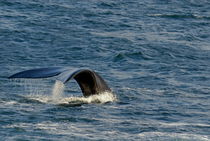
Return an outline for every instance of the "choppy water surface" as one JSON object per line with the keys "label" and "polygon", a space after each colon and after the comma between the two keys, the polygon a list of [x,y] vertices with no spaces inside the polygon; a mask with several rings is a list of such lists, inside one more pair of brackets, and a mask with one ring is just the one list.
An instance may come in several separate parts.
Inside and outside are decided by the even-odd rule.
{"label": "choppy water surface", "polygon": [[[39,0],[0,0],[0,106],[0,132],[1,140],[132,140],[152,141],[157,140],[173,140],[205,141],[210,140],[210,13],[210,3],[206,0],[199,1],[195,0],[148,0],[142,1],[138,0],[87,0],[83,1],[77,0],[49,0],[45,1]],[[76,68],[84,67],[93,69],[102,76],[113,90],[114,94],[106,93],[94,97],[84,98],[77,84],[73,81],[64,86],[52,79],[42,80],[9,80],[5,77],[23,70],[49,66],[60,66]]]}

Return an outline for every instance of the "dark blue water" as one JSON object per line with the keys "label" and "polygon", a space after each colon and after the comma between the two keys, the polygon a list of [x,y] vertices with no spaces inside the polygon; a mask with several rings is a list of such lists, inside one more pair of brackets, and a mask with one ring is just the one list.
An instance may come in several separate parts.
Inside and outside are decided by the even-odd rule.
{"label": "dark blue water", "polygon": [[[107,140],[140,140],[144,141],[165,140],[172,140],[205,141],[210,140],[210,2],[206,0],[141,0],[82,0],[30,0],[0,0],[0,129],[1,140]],[[116,95],[117,99],[107,103],[98,103],[62,105],[49,101],[54,80],[41,80],[37,82],[29,81],[10,81],[6,77],[22,70],[49,66],[56,66],[78,68],[83,67],[92,69],[99,73],[107,82]],[[81,91],[75,82],[67,84],[62,97],[67,99],[82,96]]]}

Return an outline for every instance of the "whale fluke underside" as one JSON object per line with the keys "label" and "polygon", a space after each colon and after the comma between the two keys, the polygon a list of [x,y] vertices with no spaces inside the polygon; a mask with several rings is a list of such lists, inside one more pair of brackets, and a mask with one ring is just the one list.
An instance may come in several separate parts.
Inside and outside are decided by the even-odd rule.
{"label": "whale fluke underside", "polygon": [[50,68],[45,68],[33,69],[20,72],[10,76],[10,77],[7,78],[29,78],[33,79],[40,78],[46,78],[51,77],[58,76],[57,79],[61,81],[65,84],[67,82],[72,79],[75,79],[79,85],[82,91],[84,96],[88,96],[101,93],[107,91],[111,91],[111,90],[101,76],[97,73],[91,70],[87,69],[82,69],[72,70],[69,68],[56,67],[52,67]]}

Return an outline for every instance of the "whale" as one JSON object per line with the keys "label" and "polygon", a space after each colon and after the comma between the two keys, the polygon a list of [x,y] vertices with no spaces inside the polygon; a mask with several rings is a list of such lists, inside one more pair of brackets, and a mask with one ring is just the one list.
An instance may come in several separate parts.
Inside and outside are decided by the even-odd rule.
{"label": "whale", "polygon": [[61,67],[49,67],[45,68],[40,68],[27,70],[16,73],[8,77],[10,79],[17,79],[21,78],[28,79],[41,79],[45,78],[54,77],[56,76],[56,80],[58,80],[62,82],[64,84],[73,79],[75,79],[81,89],[82,92],[84,97],[88,97],[88,96],[100,94],[104,92],[110,92],[112,91],[107,84],[103,78],[96,72],[90,69],[76,69]]}

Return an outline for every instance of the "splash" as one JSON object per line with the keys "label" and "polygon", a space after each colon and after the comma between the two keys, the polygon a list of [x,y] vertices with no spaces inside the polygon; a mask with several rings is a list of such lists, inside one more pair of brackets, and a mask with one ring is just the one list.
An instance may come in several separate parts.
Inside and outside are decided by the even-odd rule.
{"label": "splash", "polygon": [[62,98],[63,93],[65,86],[61,81],[56,80],[56,81],[53,87],[52,92],[52,100],[55,102],[59,102]]}

